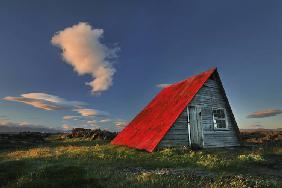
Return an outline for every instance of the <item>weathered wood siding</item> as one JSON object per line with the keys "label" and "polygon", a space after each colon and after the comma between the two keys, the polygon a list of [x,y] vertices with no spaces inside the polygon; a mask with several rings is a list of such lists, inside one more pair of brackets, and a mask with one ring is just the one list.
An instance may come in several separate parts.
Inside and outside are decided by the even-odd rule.
{"label": "weathered wood siding", "polygon": [[[193,99],[189,105],[193,106],[194,105],[201,106],[202,110],[202,124],[204,132],[204,148],[213,147],[220,147],[235,146],[239,145],[239,140],[236,133],[236,124],[227,100],[219,82],[212,79],[209,79],[199,91]],[[226,108],[226,113],[228,125],[228,130],[218,130],[214,129],[212,111],[212,107],[221,108]]]}
{"label": "weathered wood siding", "polygon": [[[218,147],[239,146],[239,140],[236,133],[236,123],[226,97],[222,88],[221,87],[219,80],[215,80],[220,78],[216,78],[208,80],[195,96],[188,106],[201,106],[202,125],[203,129],[204,148],[214,147]],[[188,124],[187,109],[186,107],[184,110],[170,129],[159,144],[158,147],[188,146],[189,144],[188,129],[187,122]],[[215,130],[213,124],[212,107],[224,108],[226,109],[226,113],[228,124],[228,130]]]}
{"label": "weathered wood siding", "polygon": [[173,125],[168,132],[164,137],[162,140],[158,145],[159,148],[164,147],[180,147],[187,146],[189,145],[188,136],[188,129],[187,124],[188,120],[187,119],[188,117],[186,109],[184,109],[184,110]]}

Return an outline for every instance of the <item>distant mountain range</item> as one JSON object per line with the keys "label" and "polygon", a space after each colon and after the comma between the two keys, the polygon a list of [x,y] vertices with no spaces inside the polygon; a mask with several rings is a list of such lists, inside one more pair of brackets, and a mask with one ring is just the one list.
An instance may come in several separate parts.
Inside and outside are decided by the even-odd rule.
{"label": "distant mountain range", "polygon": [[3,133],[8,133],[25,132],[39,132],[52,133],[63,132],[62,130],[58,130],[44,127],[39,127],[23,126],[9,126],[1,125],[0,128],[0,134]]}

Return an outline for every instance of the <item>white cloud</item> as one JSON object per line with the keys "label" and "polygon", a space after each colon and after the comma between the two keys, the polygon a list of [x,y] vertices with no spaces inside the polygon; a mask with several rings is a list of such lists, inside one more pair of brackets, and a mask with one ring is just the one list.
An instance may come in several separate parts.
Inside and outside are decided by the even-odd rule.
{"label": "white cloud", "polygon": [[77,116],[67,115],[62,117],[64,118],[62,119],[67,120],[75,120],[81,116]]}
{"label": "white cloud", "polygon": [[31,99],[36,99],[43,100],[56,103],[62,102],[65,100],[61,98],[53,95],[51,95],[44,93],[25,93],[27,94],[23,94],[20,96]]}
{"label": "white cloud", "polygon": [[264,129],[265,127],[263,125],[259,124],[253,124],[249,126],[251,129]]}
{"label": "white cloud", "polygon": [[172,84],[157,84],[156,87],[163,88],[165,88],[171,85]]}
{"label": "white cloud", "polygon": [[100,127],[95,120],[89,120],[91,121],[87,121],[86,124],[88,126],[96,129],[100,128]]}
{"label": "white cloud", "polygon": [[105,112],[93,109],[83,108],[79,108],[81,109],[74,109],[74,111],[78,112],[81,116],[85,117],[92,116],[103,116],[101,117],[105,116],[109,115]]}
{"label": "white cloud", "polygon": [[98,122],[102,123],[106,123],[111,121],[111,119],[103,119]]}
{"label": "white cloud", "polygon": [[65,62],[73,66],[74,70],[80,75],[90,74],[93,78],[92,81],[87,83],[87,85],[91,85],[93,93],[98,93],[107,90],[112,84],[113,77],[115,70],[112,66],[112,62],[117,56],[117,51],[120,49],[116,47],[110,48],[100,42],[103,35],[103,29],[93,29],[89,23],[81,22],[76,25],[74,25],[56,33],[52,38],[51,42],[62,49],[62,55]]}
{"label": "white cloud", "polygon": [[20,126],[24,126],[22,127],[27,126],[32,125],[28,122],[26,121],[22,121],[17,124]]}
{"label": "white cloud", "polygon": [[114,123],[116,127],[117,128],[122,129],[127,126],[128,122],[123,120],[117,120],[115,121],[114,122]]}
{"label": "white cloud", "polygon": [[78,112],[80,115],[85,117],[88,116],[93,116],[98,115],[98,111],[94,109],[75,109],[74,111]]}
{"label": "white cloud", "polygon": [[91,120],[87,121],[87,124],[97,124],[97,121],[95,120]]}
{"label": "white cloud", "polygon": [[85,105],[85,103],[74,101],[68,101],[59,97],[52,95],[51,95],[44,93],[25,93],[27,94],[22,94],[21,97],[16,97],[8,96],[4,98],[3,99],[3,100],[10,101],[14,101],[19,102],[33,106],[33,107],[42,109],[47,110],[58,110],[69,109],[78,108],[84,105]]}
{"label": "white cloud", "polygon": [[38,108],[46,110],[56,110],[65,109],[65,107],[58,105],[54,103],[51,103],[47,101],[34,99],[31,99],[23,97],[16,97],[8,96],[2,99],[8,101],[13,101],[22,102],[22,103],[30,105],[36,108]]}

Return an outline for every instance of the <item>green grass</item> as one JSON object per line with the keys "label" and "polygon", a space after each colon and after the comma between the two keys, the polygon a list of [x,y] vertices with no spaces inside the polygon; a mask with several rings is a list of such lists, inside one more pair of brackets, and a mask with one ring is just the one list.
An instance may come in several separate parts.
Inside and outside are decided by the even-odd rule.
{"label": "green grass", "polygon": [[[206,150],[199,151],[167,149],[150,153],[145,152],[118,146],[114,146],[104,141],[90,141],[78,139],[59,140],[54,137],[47,142],[43,144],[35,146],[29,146],[0,150],[0,187],[112,187],[282,187],[282,182],[281,178],[282,170],[282,146],[252,149],[247,148]],[[182,173],[175,173],[162,174],[156,173],[156,169],[183,169]]]}

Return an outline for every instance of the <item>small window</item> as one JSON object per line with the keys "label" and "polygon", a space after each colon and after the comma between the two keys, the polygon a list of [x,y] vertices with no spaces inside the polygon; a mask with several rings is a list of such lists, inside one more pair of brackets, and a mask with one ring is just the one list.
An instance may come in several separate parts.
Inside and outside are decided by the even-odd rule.
{"label": "small window", "polygon": [[212,110],[213,112],[213,116],[214,128],[217,129],[227,129],[227,124],[226,113],[225,109],[221,108],[217,108]]}

